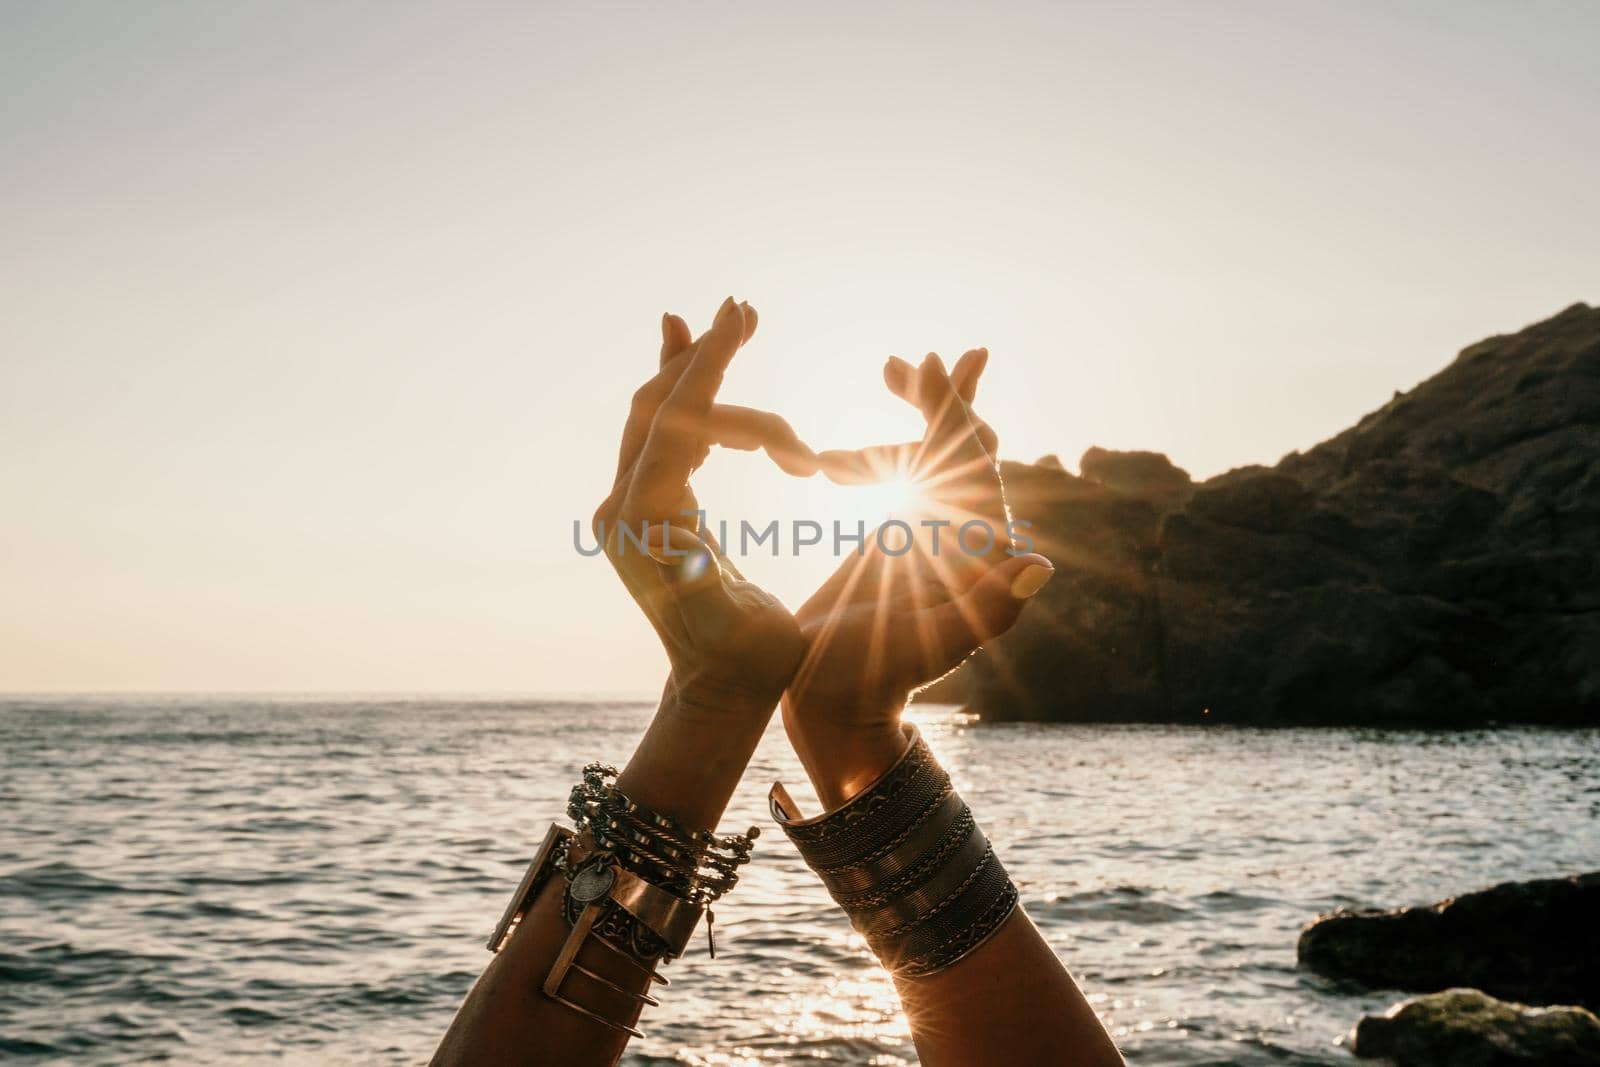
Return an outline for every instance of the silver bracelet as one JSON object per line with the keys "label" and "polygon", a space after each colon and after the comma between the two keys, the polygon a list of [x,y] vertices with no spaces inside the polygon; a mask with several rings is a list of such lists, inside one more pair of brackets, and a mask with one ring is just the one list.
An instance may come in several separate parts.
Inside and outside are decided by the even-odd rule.
{"label": "silver bracelet", "polygon": [[984,834],[913,725],[904,726],[909,746],[897,762],[871,785],[835,811],[803,820],[781,784],[775,784],[768,798],[772,815],[886,967],[898,975],[913,976],[937,973],[965,957],[996,932],[1017,906],[1017,891]]}

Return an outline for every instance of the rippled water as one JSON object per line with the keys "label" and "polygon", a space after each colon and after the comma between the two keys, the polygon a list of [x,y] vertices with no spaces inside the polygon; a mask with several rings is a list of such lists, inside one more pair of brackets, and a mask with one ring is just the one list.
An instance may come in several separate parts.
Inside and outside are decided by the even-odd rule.
{"label": "rippled water", "polygon": [[[0,700],[0,1054],[83,1064],[173,1062],[415,1063],[426,1059],[487,954],[481,944],[583,761],[624,758],[650,712],[645,706],[464,700],[183,698]],[[1028,908],[1070,964],[1135,1064],[1307,1064],[1347,1062],[1336,1041],[1357,1016],[1392,999],[1338,986],[1295,969],[1294,940],[1305,920],[1336,905],[1417,902],[1497,881],[1600,867],[1600,733],[1516,731],[1443,734],[1063,726],[973,726],[951,711],[921,711],[926,731],[1017,878]],[[748,877],[718,909],[719,959],[707,961],[699,943],[669,971],[674,981],[629,1064],[912,1063],[915,1058],[888,981],[761,810],[771,780],[804,781],[777,728],[761,748],[726,824],[768,825]]]}

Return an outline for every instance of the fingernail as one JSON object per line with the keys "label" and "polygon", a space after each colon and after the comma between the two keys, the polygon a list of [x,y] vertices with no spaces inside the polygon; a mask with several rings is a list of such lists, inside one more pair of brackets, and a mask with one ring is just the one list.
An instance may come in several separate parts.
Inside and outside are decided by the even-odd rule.
{"label": "fingernail", "polygon": [[670,312],[664,312],[661,321],[661,328],[664,341],[670,339]]}
{"label": "fingernail", "polygon": [[1030,598],[1039,592],[1054,576],[1053,567],[1036,564],[1026,567],[1013,581],[1010,588],[1011,595],[1018,600]]}
{"label": "fingernail", "polygon": [[735,310],[737,304],[733,297],[729,296],[725,300],[719,309],[716,316],[716,321],[721,321]]}

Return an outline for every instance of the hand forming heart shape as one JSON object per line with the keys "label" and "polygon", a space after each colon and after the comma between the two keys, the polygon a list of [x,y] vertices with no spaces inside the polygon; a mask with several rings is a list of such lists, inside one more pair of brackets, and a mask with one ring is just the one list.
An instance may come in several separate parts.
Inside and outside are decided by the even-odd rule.
{"label": "hand forming heart shape", "polygon": [[[903,747],[898,717],[912,691],[952,670],[985,641],[1012,627],[1026,602],[1053,574],[1047,558],[1014,549],[993,431],[971,408],[988,350],[970,349],[951,371],[931,352],[918,367],[892,357],[883,370],[888,388],[921,411],[927,427],[920,441],[816,453],[777,414],[715,402],[723,372],[757,327],[754,308],[727,299],[707,332],[694,340],[681,317],[664,316],[660,369],[634,396],[613,489],[594,516],[595,531],[612,563],[656,630],[672,662],[667,695],[682,708],[763,715],[782,694],[786,728],[826,804],[848,795],[894,761]],[[881,538],[868,538],[792,617],[774,597],[744,578],[707,531],[693,528],[698,504],[688,482],[713,445],[766,452],[782,470],[803,477],[820,472],[841,484],[866,484],[905,474],[918,485],[926,514],[908,543],[887,548]],[[973,523],[987,531],[983,549],[973,552],[962,528]],[[628,545],[643,522],[649,526],[643,552]]]}

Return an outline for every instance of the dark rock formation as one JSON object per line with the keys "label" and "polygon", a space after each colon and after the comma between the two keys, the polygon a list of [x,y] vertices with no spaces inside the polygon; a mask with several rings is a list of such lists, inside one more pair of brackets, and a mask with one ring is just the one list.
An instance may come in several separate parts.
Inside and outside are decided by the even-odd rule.
{"label": "dark rock formation", "polygon": [[1504,884],[1427,906],[1385,911],[1338,911],[1315,920],[1302,931],[1297,948],[1299,963],[1324,976],[1356,980],[1369,986],[1416,991],[1434,991],[1470,985],[1500,997],[1536,1004],[1576,1004],[1600,1009],[1600,872],[1564,878]]}
{"label": "dark rock formation", "polygon": [[1600,723],[1600,310],[1580,304],[1514,335],[1491,338],[1464,350],[1449,367],[1325,443],[1270,467],[1243,467],[1197,485],[1162,455],[1089,450],[1076,477],[1056,462],[1002,465],[1014,514],[1032,522],[1037,546],[1057,563],[1058,574],[1015,630],[973,659],[944,691],[967,693],[969,706],[988,719],[1457,725],[1493,722]]}
{"label": "dark rock formation", "polygon": [[1367,1016],[1359,1022],[1352,1036],[1351,1052],[1362,1058],[1381,1058],[1403,1067],[1600,1067],[1600,1018],[1580,1007],[1531,1008],[1494,999],[1476,990],[1455,989],[1400,1003],[1383,1016]]}

